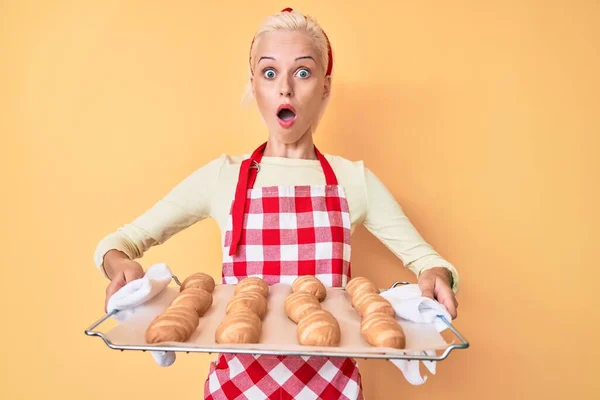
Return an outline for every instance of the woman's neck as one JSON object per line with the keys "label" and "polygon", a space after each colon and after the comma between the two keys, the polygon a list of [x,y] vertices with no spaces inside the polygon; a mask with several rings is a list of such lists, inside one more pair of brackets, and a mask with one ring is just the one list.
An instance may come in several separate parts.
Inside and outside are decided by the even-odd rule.
{"label": "woman's neck", "polygon": [[263,154],[266,157],[277,157],[299,159],[305,159],[314,160],[318,159],[314,148],[314,144],[312,139],[312,135],[306,134],[301,137],[296,143],[285,143],[277,140],[271,137],[268,139],[266,147]]}

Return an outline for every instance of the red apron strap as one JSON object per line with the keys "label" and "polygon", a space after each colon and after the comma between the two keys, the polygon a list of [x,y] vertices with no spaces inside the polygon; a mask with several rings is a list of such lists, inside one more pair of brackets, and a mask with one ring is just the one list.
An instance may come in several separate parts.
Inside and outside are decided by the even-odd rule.
{"label": "red apron strap", "polygon": [[263,156],[264,150],[266,148],[267,142],[265,142],[255,150],[251,156],[252,164],[254,164],[249,167],[251,168],[249,180],[247,189],[252,189],[253,187],[258,173],[260,162]]}
{"label": "red apron strap", "polygon": [[232,235],[229,255],[234,255],[237,251],[237,246],[240,240],[242,232],[245,209],[247,198],[247,190],[253,187],[258,170],[258,161],[262,158],[262,154],[267,143],[265,142],[254,151],[250,158],[243,161],[241,165],[235,194],[235,198],[232,213]]}
{"label": "red apron strap", "polygon": [[233,255],[237,250],[237,245],[241,236],[246,199],[246,188],[248,183],[249,167],[252,162],[251,158],[243,161],[240,168],[240,172],[235,194],[235,198],[232,210],[232,235],[229,255]]}
{"label": "red apron strap", "polygon": [[[254,151],[249,159],[244,160],[241,164],[232,212],[232,241],[230,246],[229,255],[234,255],[237,251],[237,247],[241,237],[243,226],[245,207],[247,199],[247,190],[253,188],[257,176],[258,170],[267,142],[265,142]],[[337,185],[338,183],[335,173],[329,163],[326,159],[315,146],[315,151],[323,169],[327,185]]]}
{"label": "red apron strap", "polygon": [[336,176],[332,168],[329,163],[326,159],[315,146],[315,150],[320,162],[323,169],[327,185],[337,185],[338,183]]}

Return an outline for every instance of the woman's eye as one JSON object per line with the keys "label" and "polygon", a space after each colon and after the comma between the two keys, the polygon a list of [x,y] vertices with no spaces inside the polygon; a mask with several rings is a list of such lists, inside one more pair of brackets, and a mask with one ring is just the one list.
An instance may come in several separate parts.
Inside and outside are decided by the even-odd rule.
{"label": "woman's eye", "polygon": [[263,72],[264,76],[264,77],[268,79],[273,79],[275,76],[276,75],[274,70],[270,69],[267,70]]}
{"label": "woman's eye", "polygon": [[308,69],[302,68],[304,69],[300,69],[297,74],[301,79],[305,79],[309,77],[310,75],[310,71]]}

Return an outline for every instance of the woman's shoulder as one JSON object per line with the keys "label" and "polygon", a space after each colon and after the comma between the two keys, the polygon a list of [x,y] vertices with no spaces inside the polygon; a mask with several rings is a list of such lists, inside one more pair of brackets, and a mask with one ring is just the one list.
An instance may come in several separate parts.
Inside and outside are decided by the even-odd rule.
{"label": "woman's shoulder", "polygon": [[243,160],[248,157],[245,155],[234,155],[226,153],[222,153],[217,155],[215,153],[206,160],[199,165],[196,166],[196,170],[194,172],[206,171],[210,171],[213,173],[217,173],[222,170],[224,166],[236,165],[240,165]]}
{"label": "woman's shoulder", "polygon": [[333,168],[337,167],[339,168],[364,170],[364,160],[360,159],[361,160],[353,160],[336,154],[324,153],[325,158],[329,161]]}
{"label": "woman's shoulder", "polygon": [[366,187],[366,180],[365,180],[367,169],[366,169],[364,160],[360,159],[357,160],[348,158],[340,155],[327,153],[322,153],[329,162],[332,168],[336,174],[341,184],[347,187],[354,186],[362,188]]}

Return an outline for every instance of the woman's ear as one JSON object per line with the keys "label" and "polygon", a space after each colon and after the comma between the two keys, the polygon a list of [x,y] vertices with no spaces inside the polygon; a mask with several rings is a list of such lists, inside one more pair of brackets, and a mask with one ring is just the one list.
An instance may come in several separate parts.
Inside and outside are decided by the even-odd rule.
{"label": "woman's ear", "polygon": [[324,99],[328,97],[330,95],[331,89],[331,76],[329,75],[330,76],[326,76],[324,80],[324,89],[322,98]]}
{"label": "woman's ear", "polygon": [[254,81],[253,74],[250,78],[250,82],[251,92],[253,96],[255,96]]}

